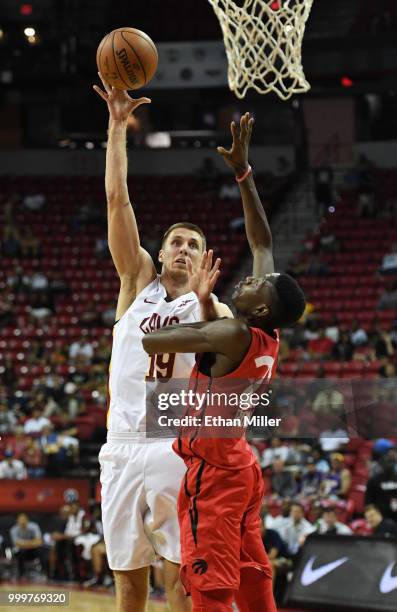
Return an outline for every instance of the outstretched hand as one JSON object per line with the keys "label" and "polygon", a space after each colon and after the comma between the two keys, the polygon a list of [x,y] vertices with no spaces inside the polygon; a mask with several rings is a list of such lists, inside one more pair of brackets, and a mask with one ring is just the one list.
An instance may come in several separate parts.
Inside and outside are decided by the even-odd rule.
{"label": "outstretched hand", "polygon": [[143,97],[136,99],[131,98],[126,91],[115,88],[105,81],[100,72],[97,72],[103,84],[104,90],[96,85],[92,87],[107,103],[111,119],[118,121],[125,121],[132,112],[142,104],[151,103],[150,98]]}
{"label": "outstretched hand", "polygon": [[200,302],[204,303],[208,301],[219,277],[220,273],[219,267],[221,263],[221,259],[217,258],[214,265],[212,265],[213,257],[213,250],[204,251],[199,268],[195,271],[193,271],[192,263],[190,259],[187,259],[187,266],[188,278],[190,290],[195,292]]}
{"label": "outstretched hand", "polygon": [[222,147],[217,148],[218,153],[222,156],[226,164],[234,170],[236,174],[243,174],[248,168],[248,157],[249,147],[254,119],[250,117],[248,112],[241,116],[239,129],[234,121],[231,122],[231,131],[233,139],[231,148],[228,150]]}

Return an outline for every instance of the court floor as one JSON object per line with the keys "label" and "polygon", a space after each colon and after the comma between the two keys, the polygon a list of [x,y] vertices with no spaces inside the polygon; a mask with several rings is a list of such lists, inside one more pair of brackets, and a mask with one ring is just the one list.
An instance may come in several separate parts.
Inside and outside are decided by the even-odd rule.
{"label": "court floor", "polygon": [[[43,611],[57,610],[61,611],[63,609],[68,612],[115,612],[115,599],[114,594],[110,594],[106,592],[97,592],[92,589],[84,589],[77,587],[73,587],[38,585],[37,584],[31,585],[2,584],[0,587],[0,610],[9,610],[14,607],[20,612],[32,612],[32,610]],[[69,605],[55,606],[33,605],[21,605],[13,606],[5,604],[5,593],[13,592],[17,594],[26,593],[59,592],[61,591],[69,593]],[[150,601],[147,608],[147,612],[165,612],[167,609],[165,603]]]}

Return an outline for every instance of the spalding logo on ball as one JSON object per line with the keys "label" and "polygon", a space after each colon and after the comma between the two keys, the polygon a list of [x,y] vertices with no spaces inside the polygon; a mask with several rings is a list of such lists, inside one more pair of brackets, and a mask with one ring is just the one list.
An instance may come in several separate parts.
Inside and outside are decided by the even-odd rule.
{"label": "spalding logo on ball", "polygon": [[148,84],[155,74],[158,63],[158,53],[155,45],[149,36],[143,32],[133,28],[123,27],[112,31],[103,38],[98,47],[96,57],[98,69],[105,81],[116,88],[123,90],[133,90],[138,89]]}

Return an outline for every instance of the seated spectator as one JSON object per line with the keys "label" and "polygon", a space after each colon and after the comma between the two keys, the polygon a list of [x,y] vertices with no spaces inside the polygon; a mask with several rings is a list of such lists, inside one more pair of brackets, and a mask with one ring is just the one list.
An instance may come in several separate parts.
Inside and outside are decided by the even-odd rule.
{"label": "seated spectator", "polygon": [[397,283],[393,282],[394,283],[388,283],[380,297],[377,306],[378,310],[397,309]]}
{"label": "seated spectator", "polygon": [[7,449],[11,450],[15,459],[22,459],[27,443],[27,437],[24,432],[24,429],[22,425],[17,425],[14,430],[14,436],[7,439]]}
{"label": "seated spectator", "polygon": [[313,456],[307,457],[305,470],[302,477],[300,481],[299,492],[299,496],[304,500],[311,499],[311,500],[315,499],[319,496],[321,483],[324,476],[322,472],[318,470],[317,471],[316,462]]}
{"label": "seated spectator", "polygon": [[11,433],[15,430],[18,420],[14,413],[9,409],[7,404],[0,402],[0,434],[6,434]]}
{"label": "seated spectator", "polygon": [[15,324],[14,305],[14,297],[9,290],[5,289],[0,294],[0,327],[11,326]]}
{"label": "seated spectator", "polygon": [[317,447],[313,447],[311,456],[315,462],[316,468],[317,471],[323,473],[321,474],[325,474],[329,472],[330,468],[328,461],[325,459],[322,451],[321,446]]}
{"label": "seated spectator", "polygon": [[227,180],[225,176],[218,194],[219,199],[229,199],[236,200],[240,198],[240,191],[238,185],[234,179]]}
{"label": "seated spectator", "polygon": [[353,353],[353,360],[357,361],[370,362],[376,359],[376,354],[374,348],[370,344],[366,343],[367,344],[361,344],[355,347]]}
{"label": "seated spectator", "polygon": [[319,243],[321,250],[325,253],[335,253],[338,249],[339,246],[335,234],[332,233],[330,229],[326,229],[322,234],[319,239]]}
{"label": "seated spectator", "polygon": [[17,264],[14,268],[14,273],[7,278],[7,285],[16,293],[28,292],[30,287],[30,279],[28,275],[24,274],[22,267]]}
{"label": "seated spectator", "polygon": [[346,525],[338,521],[337,518],[336,509],[331,506],[324,508],[322,512],[322,517],[319,522],[319,525],[317,531],[320,534],[345,535],[350,535],[354,532]]}
{"label": "seated spectator", "polygon": [[356,347],[368,343],[368,337],[366,331],[362,328],[357,320],[353,320],[351,328],[350,339],[355,348]]}
{"label": "seated spectator", "polygon": [[393,357],[395,353],[395,349],[393,339],[392,329],[388,331],[389,330],[382,328],[380,325],[375,327],[375,328],[371,335],[371,343],[374,348],[377,359],[381,359],[385,357]]}
{"label": "seated spectator", "polygon": [[294,477],[292,473],[284,469],[284,461],[279,458],[273,459],[271,481],[272,492],[274,496],[282,498],[291,497],[295,494],[296,489],[296,485]]}
{"label": "seated spectator", "polygon": [[39,559],[43,570],[46,572],[47,564],[41,531],[38,525],[34,522],[30,522],[28,516],[24,513],[20,513],[17,517],[16,524],[11,528],[10,533],[11,539],[14,549],[14,553],[17,559],[18,565],[18,573],[20,578],[24,575],[25,567],[25,562],[29,560]]}
{"label": "seated spectator", "polygon": [[46,197],[40,193],[34,194],[29,194],[24,197],[22,203],[25,208],[31,211],[40,211],[44,206],[46,202]]}
{"label": "seated spectator", "polygon": [[329,273],[329,267],[326,261],[319,255],[312,254],[309,258],[307,264],[306,274],[310,276],[327,276]]}
{"label": "seated spectator", "polygon": [[345,331],[341,333],[340,339],[336,342],[332,348],[332,355],[333,359],[340,361],[351,361],[353,354],[354,346],[350,339],[349,333]]}
{"label": "seated spectator", "polygon": [[72,438],[72,443],[67,435],[63,436],[54,431],[52,423],[51,423],[43,428],[41,435],[39,439],[39,444],[47,463],[47,474],[55,477],[61,475],[67,466],[73,464],[77,445],[77,457],[78,455],[78,441]]}
{"label": "seated spectator", "polygon": [[27,472],[25,467],[22,461],[14,458],[12,449],[7,449],[4,454],[4,460],[0,462],[0,479],[16,479],[21,480],[27,478]]}
{"label": "seated spectator", "polygon": [[83,363],[91,363],[94,353],[94,349],[91,343],[83,336],[79,340],[72,343],[69,350],[69,358],[73,361],[79,361]]}
{"label": "seated spectator", "polygon": [[325,329],[321,329],[319,332],[319,338],[310,340],[307,347],[311,358],[316,359],[326,359],[331,356],[332,350],[334,343],[330,338],[326,336]]}
{"label": "seated spectator", "polygon": [[338,319],[335,315],[329,322],[325,329],[325,336],[331,340],[334,344],[333,346],[339,341],[340,333],[339,323]]}
{"label": "seated spectator", "polygon": [[389,518],[384,518],[381,511],[376,505],[370,504],[365,507],[365,511],[364,515],[367,522],[372,531],[372,535],[388,537],[389,536],[397,537],[397,523],[393,520]]}
{"label": "seated spectator", "polygon": [[397,449],[393,448],[386,452],[381,463],[382,468],[380,472],[368,480],[365,497],[365,505],[375,505],[385,518],[389,518],[397,522]]}
{"label": "seated spectator", "polygon": [[55,270],[50,274],[49,279],[49,294],[51,297],[51,302],[52,304],[55,298],[61,295],[66,295],[70,293],[70,289],[67,283],[63,277],[61,270]]}
{"label": "seated spectator", "polygon": [[303,505],[297,502],[293,502],[291,506],[290,515],[288,520],[282,530],[278,530],[279,534],[287,545],[288,554],[295,557],[304,543],[307,536],[315,531],[315,527],[310,522],[304,518],[304,510]]}
{"label": "seated spectator", "polygon": [[24,450],[22,455],[22,459],[27,469],[28,475],[31,478],[42,478],[45,474],[45,470],[43,466],[44,459],[43,455],[42,450],[38,441],[30,437],[27,437]]}
{"label": "seated spectator", "polygon": [[50,579],[61,579],[62,577],[66,577],[66,572],[62,562],[62,558],[57,559],[56,548],[56,543],[59,541],[63,541],[66,537],[64,533],[70,511],[70,506],[66,504],[59,509],[58,515],[52,516],[46,526],[47,531],[44,535],[44,540],[49,548],[49,564],[48,575]]}
{"label": "seated spectator", "polygon": [[1,247],[2,255],[7,258],[11,258],[18,257],[20,253],[21,249],[20,236],[17,227],[11,224],[6,224],[3,231],[3,238],[1,243]]}
{"label": "seated spectator", "polygon": [[277,437],[273,437],[270,442],[270,447],[264,450],[262,456],[261,467],[265,468],[269,466],[273,463],[274,459],[279,458],[286,462],[288,456],[289,450],[288,446],[282,443],[281,439]]}
{"label": "seated spectator", "polygon": [[48,324],[52,315],[52,311],[48,307],[44,306],[29,306],[29,313],[32,325],[37,325],[42,326]]}
{"label": "seated spectator", "polygon": [[266,503],[261,510],[261,514],[262,520],[267,529],[271,529],[276,531],[280,534],[282,533],[284,528],[289,522],[290,513],[291,507],[291,499],[283,499],[281,505],[280,514],[274,517],[268,512],[268,509]]}
{"label": "seated spectator", "polygon": [[380,367],[379,371],[379,375],[383,378],[389,378],[393,379],[397,378],[397,372],[395,364],[391,361],[390,360],[386,360],[386,362]]}
{"label": "seated spectator", "polygon": [[380,269],[380,273],[386,275],[393,275],[397,274],[397,243],[392,246],[391,252],[383,256],[382,265]]}
{"label": "seated spectator", "polygon": [[322,389],[317,394],[314,399],[312,407],[313,412],[319,415],[331,415],[340,414],[344,408],[344,399],[343,394],[325,381],[321,385]]}
{"label": "seated spectator", "polygon": [[[95,526],[91,518],[87,515],[84,515],[82,523],[82,529],[81,534],[74,539],[74,546],[82,546],[81,556],[84,561],[88,562],[91,570],[93,564],[92,553],[92,548],[102,540],[102,536],[97,533]],[[94,575],[94,577],[84,583],[83,586],[88,587],[96,586],[102,584],[101,576]]]}
{"label": "seated spectator", "polygon": [[24,425],[24,430],[25,434],[38,434],[42,432],[43,428],[50,425],[49,419],[43,416],[43,411],[39,408],[35,407],[32,412],[31,417],[27,419]]}
{"label": "seated spectator", "polygon": [[335,451],[341,449],[341,447],[349,442],[349,438],[347,432],[336,424],[334,424],[327,430],[320,432],[320,438],[319,438],[322,451],[326,453]]}
{"label": "seated spectator", "polygon": [[107,309],[103,311],[101,316],[102,322],[106,327],[113,327],[113,326],[115,322],[116,310],[113,304],[109,304],[111,305],[108,305]]}
{"label": "seated spectator", "polygon": [[265,523],[262,521],[262,540],[272,568],[273,591],[278,576],[285,573],[291,569],[292,563],[288,558],[288,550],[286,545],[276,530],[271,529],[267,529]]}
{"label": "seated spectator", "polygon": [[350,491],[352,479],[351,478],[351,473],[349,469],[344,467],[344,456],[340,453],[333,453],[331,456],[331,468],[328,474],[325,475],[321,485],[321,493],[324,497],[331,498],[339,498],[346,499]]}
{"label": "seated spectator", "polygon": [[23,257],[36,258],[40,256],[40,241],[36,235],[32,231],[28,226],[22,232],[20,236],[21,250],[21,256]]}
{"label": "seated spectator", "polygon": [[111,352],[111,345],[108,338],[102,334],[98,340],[98,343],[95,349],[92,363],[95,365],[101,365],[108,366],[110,360]]}
{"label": "seated spectator", "polygon": [[101,326],[101,317],[94,302],[89,300],[86,304],[85,309],[80,315],[79,326],[87,328],[97,327]]}
{"label": "seated spectator", "polygon": [[373,187],[362,187],[359,192],[358,197],[357,212],[360,217],[365,218],[370,218],[374,216],[375,210],[375,200],[374,196]]}

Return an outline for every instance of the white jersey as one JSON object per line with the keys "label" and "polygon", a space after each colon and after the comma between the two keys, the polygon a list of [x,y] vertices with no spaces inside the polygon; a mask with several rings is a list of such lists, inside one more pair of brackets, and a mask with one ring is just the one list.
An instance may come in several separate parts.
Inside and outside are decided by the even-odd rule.
{"label": "white jersey", "polygon": [[110,402],[107,423],[109,434],[145,432],[146,396],[146,382],[161,378],[172,378],[189,379],[195,360],[194,354],[169,354],[148,356],[142,345],[142,338],[147,333],[172,324],[195,322],[200,320],[200,306],[196,294],[192,292],[183,295],[171,301],[166,301],[167,293],[158,276],[138,296],[114,327],[112,355],[109,371],[109,388]]}

